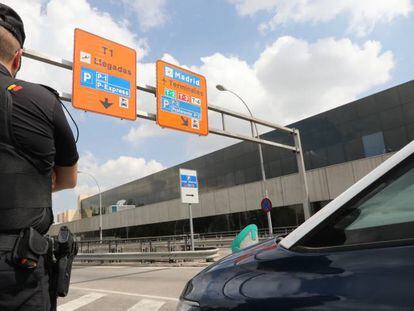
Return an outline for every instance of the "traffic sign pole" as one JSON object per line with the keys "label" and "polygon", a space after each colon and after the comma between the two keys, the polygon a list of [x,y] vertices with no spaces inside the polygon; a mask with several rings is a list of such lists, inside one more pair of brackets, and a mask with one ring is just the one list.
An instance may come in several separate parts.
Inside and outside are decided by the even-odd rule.
{"label": "traffic sign pole", "polygon": [[[261,144],[258,144],[259,153],[261,170],[262,174],[262,191],[264,194],[266,199],[267,197],[268,199],[268,193],[266,185],[266,176],[264,166],[264,162],[263,157],[262,148]],[[271,212],[270,209],[267,213],[268,226],[269,232],[269,236],[272,236],[273,238],[273,229],[271,216]],[[256,125],[255,129],[256,128],[257,137],[259,137],[259,134]]]}
{"label": "traffic sign pole", "polygon": [[194,243],[194,236],[193,221],[192,210],[192,206],[190,202],[188,205],[189,212],[190,230],[191,246],[191,250],[193,251],[195,250]]}
{"label": "traffic sign pole", "polygon": [[[264,162],[262,148],[262,146],[259,142],[258,146],[260,163],[262,178],[262,183],[261,181],[262,188],[262,192],[265,198],[268,198],[268,193],[266,185],[266,175],[264,166]],[[269,236],[273,236],[273,229],[271,217],[271,212],[270,209],[267,213],[268,226],[269,232]],[[260,138],[260,137],[257,126],[254,122],[254,129],[255,127],[257,137]],[[253,121],[251,124],[252,134],[252,136],[255,137],[253,127]],[[250,110],[249,108],[248,110],[252,117],[253,117],[253,115]]]}
{"label": "traffic sign pole", "polygon": [[268,223],[269,229],[269,235],[272,236],[273,236],[273,229],[271,216],[271,212],[269,211],[267,214]]}
{"label": "traffic sign pole", "polygon": [[191,241],[191,251],[195,251],[194,242],[194,232],[193,221],[192,208],[192,204],[199,204],[198,185],[197,172],[193,170],[179,169],[179,177],[181,193],[181,197],[182,203],[187,203],[189,212],[190,237]]}
{"label": "traffic sign pole", "polygon": [[[270,209],[267,213],[268,227],[269,232],[269,236],[273,237],[273,228],[271,216],[271,212]],[[265,193],[265,197],[268,198],[268,192],[266,188]],[[265,182],[264,180],[263,183]]]}
{"label": "traffic sign pole", "polygon": [[296,156],[299,175],[300,178],[302,182],[303,192],[302,190],[303,196],[303,206],[304,216],[305,220],[306,220],[311,217],[312,213],[309,196],[309,190],[307,182],[306,171],[303,155],[302,147],[300,138],[300,134],[298,129],[294,129],[294,139],[295,145],[297,149]]}

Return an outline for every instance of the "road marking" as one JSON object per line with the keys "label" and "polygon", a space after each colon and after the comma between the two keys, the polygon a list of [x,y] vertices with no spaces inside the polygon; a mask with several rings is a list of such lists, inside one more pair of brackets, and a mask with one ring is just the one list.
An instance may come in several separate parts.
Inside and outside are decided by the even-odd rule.
{"label": "road marking", "polygon": [[90,268],[99,269],[117,269],[128,268],[130,267],[122,266],[94,266]]}
{"label": "road marking", "polygon": [[119,266],[93,266],[90,268],[97,269],[126,269],[130,270],[132,269],[140,271],[155,271],[153,272],[160,270],[169,269],[172,267],[137,267]]}
{"label": "road marking", "polygon": [[160,309],[165,303],[165,302],[153,300],[146,299],[142,299],[142,300],[127,310],[128,311],[156,311]]}
{"label": "road marking", "polygon": [[177,298],[167,297],[151,295],[139,294],[125,292],[108,290],[90,288],[82,287],[70,286],[70,289],[78,290],[82,290],[101,293],[112,294],[123,295],[137,297],[153,299],[164,300],[177,302],[180,300]]}
{"label": "road marking", "polygon": [[98,293],[90,293],[74,300],[68,302],[57,307],[57,311],[72,311],[82,307],[95,301],[105,296],[106,296],[106,294]]}
{"label": "road marking", "polygon": [[165,266],[155,266],[157,267],[151,266],[147,266],[127,265],[99,265],[93,266],[95,265],[90,265],[74,263],[74,267],[79,268],[83,268],[104,269],[118,269],[123,268],[127,269],[148,270],[152,270],[167,269],[165,268],[172,269],[170,268],[179,269],[197,268],[199,267],[188,266],[190,267],[185,267]]}

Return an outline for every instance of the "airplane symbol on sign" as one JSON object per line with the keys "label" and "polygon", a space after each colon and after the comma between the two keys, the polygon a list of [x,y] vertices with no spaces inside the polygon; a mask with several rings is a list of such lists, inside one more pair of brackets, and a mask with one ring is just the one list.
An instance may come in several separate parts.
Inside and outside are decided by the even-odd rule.
{"label": "airplane symbol on sign", "polygon": [[91,54],[81,51],[80,56],[80,61],[86,63],[90,64],[91,62]]}

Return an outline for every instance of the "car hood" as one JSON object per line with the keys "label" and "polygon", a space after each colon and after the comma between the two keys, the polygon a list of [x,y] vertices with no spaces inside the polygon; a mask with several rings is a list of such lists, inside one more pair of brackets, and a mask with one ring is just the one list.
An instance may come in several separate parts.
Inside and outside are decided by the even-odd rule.
{"label": "car hood", "polygon": [[338,278],[351,277],[343,269],[332,265],[332,261],[327,254],[321,253],[310,254],[293,252],[276,243],[275,240],[269,240],[231,255],[202,271],[187,284],[181,298],[198,302],[202,310],[274,310],[274,304],[283,305],[288,302],[290,306],[298,307],[309,306],[316,306],[340,299],[336,296],[314,295],[314,290],[321,278]]}
{"label": "car hood", "polygon": [[[255,245],[238,252],[230,255],[224,258],[202,271],[189,282],[183,292],[182,297],[188,300],[196,301],[200,302],[208,291],[209,297],[216,295],[221,297],[227,285],[238,289],[241,282],[250,275],[257,275],[258,271],[258,265],[278,258],[283,257],[283,252],[278,251],[278,245],[274,238]],[[229,283],[235,283],[232,285]]]}

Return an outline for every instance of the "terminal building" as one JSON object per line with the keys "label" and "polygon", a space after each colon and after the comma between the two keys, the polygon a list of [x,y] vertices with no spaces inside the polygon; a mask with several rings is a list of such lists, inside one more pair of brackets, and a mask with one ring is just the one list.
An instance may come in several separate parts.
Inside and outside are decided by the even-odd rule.
{"label": "terminal building", "polygon": [[[102,207],[108,207],[123,199],[127,205],[136,207],[113,213],[107,212],[103,215],[103,235],[113,237],[131,237],[184,234],[189,232],[188,211],[186,205],[181,203],[179,184],[179,168],[198,170],[200,204],[193,205],[194,233],[207,233],[239,230],[248,224],[255,223],[261,228],[267,228],[267,217],[259,208],[261,197],[261,174],[257,144],[242,141],[236,144],[106,191],[102,193]],[[414,81],[410,81],[289,125],[300,130],[312,210],[316,212],[398,150],[414,139]],[[271,214],[274,227],[295,226],[303,222],[302,189],[297,171],[295,153],[274,147],[263,146],[264,162],[267,181],[266,187],[274,207]],[[99,212],[99,195],[82,199],[80,205],[81,219],[66,224],[76,233],[86,238],[98,236],[99,217],[95,217]],[[275,131],[260,135],[267,140],[293,145],[292,136]],[[57,225],[52,228],[52,233],[57,230]]]}

